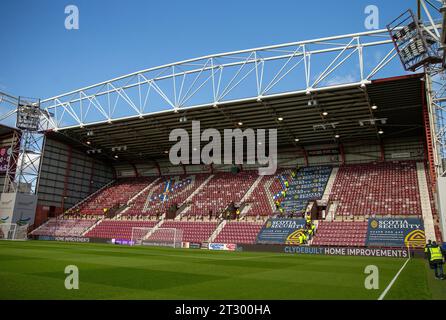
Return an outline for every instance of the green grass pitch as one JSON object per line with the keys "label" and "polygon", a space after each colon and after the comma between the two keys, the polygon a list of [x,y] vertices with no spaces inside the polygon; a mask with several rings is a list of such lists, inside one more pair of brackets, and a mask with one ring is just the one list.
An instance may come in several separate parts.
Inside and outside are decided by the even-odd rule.
{"label": "green grass pitch", "polygon": [[[0,299],[187,299],[374,299],[378,298],[404,263],[405,259],[295,255],[268,253],[236,252],[221,252],[202,250],[147,247],[129,247],[100,244],[84,244],[37,241],[16,242],[0,241]],[[387,294],[385,299],[446,299],[446,281],[435,280],[424,259],[412,259]],[[379,290],[367,290],[364,286],[365,275],[364,270],[367,265],[376,265],[379,269]],[[64,270],[67,265],[76,265],[79,269],[79,290],[67,290],[64,285],[65,277]]]}

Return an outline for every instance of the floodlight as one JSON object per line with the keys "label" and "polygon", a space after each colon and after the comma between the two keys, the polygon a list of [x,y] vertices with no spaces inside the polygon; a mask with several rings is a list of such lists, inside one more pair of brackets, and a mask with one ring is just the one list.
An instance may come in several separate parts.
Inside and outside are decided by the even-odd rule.
{"label": "floodlight", "polygon": [[428,64],[434,64],[442,61],[442,56],[440,43],[431,37],[423,28],[420,23],[411,10],[408,10],[401,15],[387,26],[389,33],[402,63],[406,71],[414,71]]}

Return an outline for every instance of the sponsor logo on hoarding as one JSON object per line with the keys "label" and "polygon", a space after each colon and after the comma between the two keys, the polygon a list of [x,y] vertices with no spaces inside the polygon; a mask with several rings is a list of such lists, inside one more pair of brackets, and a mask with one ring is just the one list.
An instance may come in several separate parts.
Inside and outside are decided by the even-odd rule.
{"label": "sponsor logo on hoarding", "polygon": [[235,244],[225,244],[225,249],[229,251],[235,251],[237,247],[237,245]]}
{"label": "sponsor logo on hoarding", "polygon": [[424,247],[426,243],[425,231],[421,230],[414,230],[407,235],[404,240],[406,247]]}
{"label": "sponsor logo on hoarding", "polygon": [[55,240],[53,236],[38,236],[38,240],[49,241],[53,241]]}
{"label": "sponsor logo on hoarding", "polygon": [[395,219],[391,218],[384,218],[380,219],[369,219],[367,238],[367,246],[394,247],[413,247],[417,248],[424,247],[425,243],[425,237],[424,226],[422,220],[418,218]]}
{"label": "sponsor logo on hoarding", "polygon": [[7,222],[9,218],[9,215],[8,217],[2,218],[0,220],[0,224],[2,224],[7,223]]}
{"label": "sponsor logo on hoarding", "polygon": [[257,243],[268,244],[299,244],[299,237],[302,233],[305,227],[306,222],[302,219],[277,219],[273,218],[268,220],[264,226],[260,231],[257,237]]}
{"label": "sponsor logo on hoarding", "polygon": [[210,243],[209,246],[209,250],[221,250],[230,251],[234,251],[237,249],[237,245],[235,244],[228,244],[214,243]]}
{"label": "sponsor logo on hoarding", "polygon": [[359,248],[337,247],[321,247],[299,246],[284,246],[284,253],[295,254],[302,254],[325,255],[355,256],[378,257],[408,258],[409,254],[406,249],[392,249],[370,248]]}
{"label": "sponsor logo on hoarding", "polygon": [[55,242],[56,241],[69,242],[77,242],[86,243],[90,242],[90,238],[78,237],[54,237]]}
{"label": "sponsor logo on hoarding", "polygon": [[17,205],[26,206],[30,206],[34,204],[34,201],[29,201],[31,202],[18,202]]}
{"label": "sponsor logo on hoarding", "polygon": [[22,226],[27,225],[31,219],[30,217],[24,219],[23,218],[19,220],[15,223],[17,223],[17,225]]}
{"label": "sponsor logo on hoarding", "polygon": [[114,244],[123,245],[134,245],[134,241],[129,240],[125,239],[114,239]]}
{"label": "sponsor logo on hoarding", "polygon": [[209,250],[224,250],[224,244],[214,243],[209,243]]}
{"label": "sponsor logo on hoarding", "polygon": [[299,237],[304,234],[305,230],[303,229],[299,229],[290,234],[287,238],[285,242],[285,244],[300,244]]}
{"label": "sponsor logo on hoarding", "polygon": [[201,244],[199,243],[189,243],[189,248],[192,249],[199,249],[201,248]]}

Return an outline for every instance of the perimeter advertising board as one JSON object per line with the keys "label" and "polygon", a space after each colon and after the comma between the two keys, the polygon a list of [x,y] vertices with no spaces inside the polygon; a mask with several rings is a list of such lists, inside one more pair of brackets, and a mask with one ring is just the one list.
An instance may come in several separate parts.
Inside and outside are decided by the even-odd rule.
{"label": "perimeter advertising board", "polygon": [[268,252],[283,253],[295,255],[315,255],[322,256],[320,255],[331,256],[355,256],[376,257],[399,258],[409,258],[409,251],[405,248],[370,248],[348,247],[323,247],[284,245],[271,245],[239,244],[237,249],[240,251],[253,252]]}
{"label": "perimeter advertising board", "polygon": [[368,222],[367,242],[367,246],[394,247],[402,247],[423,248],[426,242],[423,221],[418,218],[414,218],[396,219],[392,218],[386,219],[379,219],[371,218]]}
{"label": "perimeter advertising board", "polygon": [[213,243],[209,243],[208,247],[210,251],[211,250],[217,250],[230,251],[234,251],[237,249],[237,245],[235,244],[214,243]]}
{"label": "perimeter advertising board", "polygon": [[304,232],[306,223],[304,219],[280,219],[272,218],[268,220],[259,233],[257,237],[257,244],[299,244],[299,238],[300,234]]}
{"label": "perimeter advertising board", "polygon": [[12,193],[2,193],[0,199],[0,223],[15,223],[19,225],[34,224],[35,212],[37,204],[37,196],[32,194]]}

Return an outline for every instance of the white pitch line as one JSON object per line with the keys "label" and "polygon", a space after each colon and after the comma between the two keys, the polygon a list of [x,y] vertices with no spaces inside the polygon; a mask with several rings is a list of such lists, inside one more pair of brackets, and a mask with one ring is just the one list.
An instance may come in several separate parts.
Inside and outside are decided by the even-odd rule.
{"label": "white pitch line", "polygon": [[383,300],[386,295],[393,285],[407,264],[410,260],[410,255],[408,260],[406,260],[406,261],[395,276],[386,288],[382,293],[378,299],[379,300]]}

